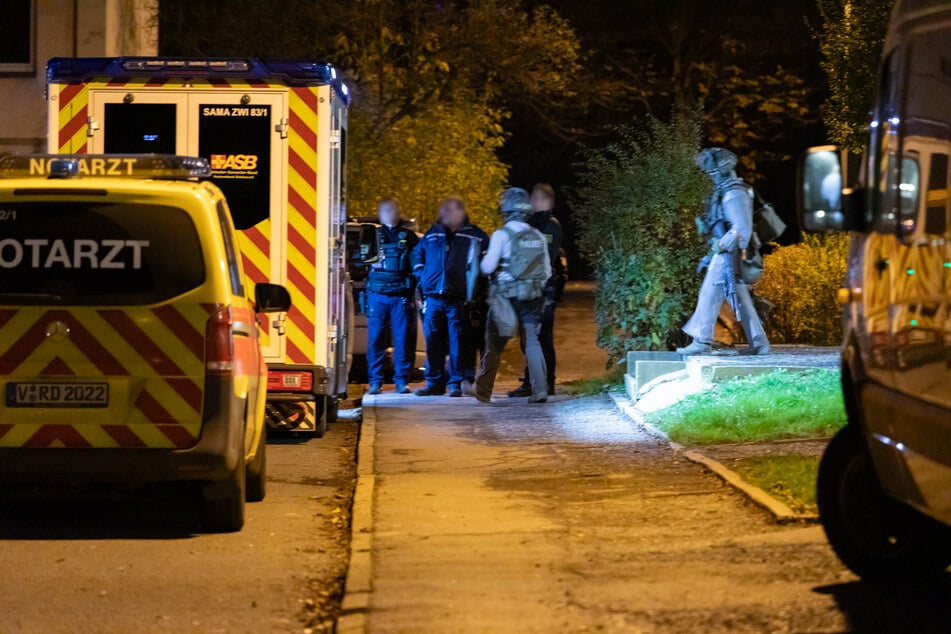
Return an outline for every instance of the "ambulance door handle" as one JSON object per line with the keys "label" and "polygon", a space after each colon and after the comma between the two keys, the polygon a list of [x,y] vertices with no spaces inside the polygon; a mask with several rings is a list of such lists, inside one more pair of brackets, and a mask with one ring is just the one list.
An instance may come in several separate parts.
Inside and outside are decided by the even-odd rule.
{"label": "ambulance door handle", "polygon": [[286,333],[286,313],[279,313],[272,322],[272,326],[276,331],[278,336],[284,336]]}
{"label": "ambulance door handle", "polygon": [[288,136],[288,128],[289,130],[288,120],[286,117],[282,117],[277,125],[275,125],[275,131],[279,133],[281,139],[286,139]]}
{"label": "ambulance door handle", "polygon": [[94,136],[96,130],[100,130],[100,125],[93,116],[88,116],[87,119],[87,129],[86,136],[90,138]]}

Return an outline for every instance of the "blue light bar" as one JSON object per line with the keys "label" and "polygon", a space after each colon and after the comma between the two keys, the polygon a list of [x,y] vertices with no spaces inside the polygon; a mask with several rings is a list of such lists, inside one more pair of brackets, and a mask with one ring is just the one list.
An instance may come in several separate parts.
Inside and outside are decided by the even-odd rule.
{"label": "blue light bar", "polygon": [[62,179],[81,178],[85,176],[94,177],[177,180],[192,180],[211,177],[211,170],[207,159],[195,157],[153,154],[66,155],[58,154],[36,154],[32,155],[8,155],[0,157],[0,178],[39,178]]}
{"label": "blue light bar", "polygon": [[47,64],[47,82],[52,83],[80,83],[105,78],[120,80],[130,80],[136,78],[156,78],[161,79],[180,78],[237,79],[253,82],[275,81],[291,86],[331,85],[345,103],[349,104],[349,95],[332,64],[313,60],[289,60],[246,58],[176,58],[154,57],[78,58],[54,57]]}

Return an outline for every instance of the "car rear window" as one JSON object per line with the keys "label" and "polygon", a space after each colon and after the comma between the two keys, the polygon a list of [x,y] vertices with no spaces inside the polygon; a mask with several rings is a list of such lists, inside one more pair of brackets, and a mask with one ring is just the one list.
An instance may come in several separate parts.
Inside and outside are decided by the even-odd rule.
{"label": "car rear window", "polygon": [[139,203],[67,202],[0,202],[0,305],[139,305],[161,302],[204,284],[205,270],[201,246],[194,223],[185,211],[174,207]]}

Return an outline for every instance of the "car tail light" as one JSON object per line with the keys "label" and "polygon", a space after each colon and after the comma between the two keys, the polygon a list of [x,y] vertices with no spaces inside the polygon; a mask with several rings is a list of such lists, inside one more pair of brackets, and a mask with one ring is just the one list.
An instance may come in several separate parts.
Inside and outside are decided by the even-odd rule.
{"label": "car tail light", "polygon": [[228,375],[234,370],[234,352],[232,334],[232,313],[230,307],[224,307],[211,316],[206,325],[206,340],[205,347],[206,373],[216,375]]}
{"label": "car tail light", "polygon": [[312,391],[313,385],[313,373],[306,371],[285,371],[271,370],[268,375],[268,391],[277,392],[285,391],[294,392],[308,392]]}

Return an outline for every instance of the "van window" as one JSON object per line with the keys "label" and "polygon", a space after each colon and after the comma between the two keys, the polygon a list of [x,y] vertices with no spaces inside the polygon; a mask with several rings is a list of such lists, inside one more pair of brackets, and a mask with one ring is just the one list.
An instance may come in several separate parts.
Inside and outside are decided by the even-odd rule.
{"label": "van window", "polygon": [[871,126],[872,130],[872,150],[869,154],[869,172],[872,176],[873,188],[873,200],[874,226],[878,231],[891,232],[897,228],[900,177],[899,172],[901,164],[898,160],[900,119],[899,112],[900,58],[897,52],[890,55],[883,66],[878,99]]}
{"label": "van window", "polygon": [[146,305],[166,300],[201,286],[205,279],[203,254],[195,226],[187,212],[174,207],[139,203],[67,202],[0,202],[0,305]]}
{"label": "van window", "polygon": [[217,205],[217,211],[225,247],[230,279],[232,292],[235,295],[243,296],[244,292],[241,269],[236,246],[234,242],[232,224],[229,220],[230,216],[227,206],[224,201],[219,201]]}

